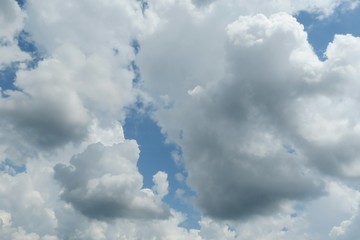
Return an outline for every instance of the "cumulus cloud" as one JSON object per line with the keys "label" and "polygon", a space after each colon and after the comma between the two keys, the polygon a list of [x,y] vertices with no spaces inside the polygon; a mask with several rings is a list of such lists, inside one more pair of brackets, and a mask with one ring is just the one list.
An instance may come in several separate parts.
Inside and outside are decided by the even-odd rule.
{"label": "cumulus cloud", "polygon": [[[14,1],[4,1],[2,10],[9,10],[2,14],[1,23],[4,27],[1,32],[2,39],[12,42],[0,47],[5,51],[15,53],[11,58],[2,53],[0,64],[9,64],[14,61],[18,62],[28,59],[28,54],[21,52],[21,56],[13,49],[18,48],[16,38],[18,32],[22,30],[23,26],[37,46],[44,54],[44,59],[40,61],[35,69],[21,69],[17,72],[14,84],[17,89],[1,91],[3,95],[8,97],[0,99],[1,126],[4,132],[11,132],[12,138],[3,137],[5,158],[15,160],[28,157],[23,153],[54,150],[69,143],[78,144],[86,138],[93,121],[98,121],[102,127],[110,126],[114,121],[124,121],[125,115],[125,107],[135,102],[139,92],[133,88],[132,80],[136,77],[129,66],[135,55],[131,42],[154,25],[150,12],[148,17],[143,16],[139,2],[125,1],[121,3],[115,1],[111,1],[104,5],[99,3],[91,2],[63,5],[62,1],[47,4],[34,1],[26,1],[25,7],[26,15]],[[100,21],[92,16],[94,12],[104,18]],[[77,12],[80,7],[87,10]],[[14,149],[14,144],[20,147]],[[95,32],[94,25],[98,26]]]}
{"label": "cumulus cloud", "polygon": [[0,215],[0,224],[1,228],[0,232],[0,236],[6,239],[19,240],[55,240],[59,239],[56,236],[46,235],[42,237],[35,233],[27,233],[22,227],[18,227],[16,228],[12,226],[12,223],[11,214],[7,212],[1,210]]}
{"label": "cumulus cloud", "polygon": [[[346,0],[304,1],[204,1],[200,0],[116,1],[27,1],[22,10],[15,1],[5,0],[0,2],[0,71],[13,64],[29,60],[30,56],[19,49],[17,38],[20,31],[25,30],[43,54],[42,59],[30,69],[23,66],[16,70],[15,89],[4,90],[0,102],[0,237],[6,239],[185,239],[198,240],[221,239],[327,239],[352,239],[357,233],[359,194],[350,181],[357,181],[360,174],[358,142],[359,136],[358,90],[360,39],[349,35],[337,35],[326,51],[326,61],[320,61],[313,52],[303,28],[291,15],[302,10],[312,11],[326,17],[339,7],[352,8],[359,2]],[[178,162],[183,161],[184,176],[177,176],[178,182],[186,182],[194,192],[194,199],[181,199],[187,203],[194,202],[202,212],[197,230],[181,227],[187,217],[163,202],[172,186],[165,171],[154,174],[152,188],[144,188],[142,176],[137,167],[140,148],[134,140],[125,139],[122,127],[129,106],[143,100],[155,105],[153,116],[170,142],[179,145]],[[133,67],[139,65],[141,80],[135,87],[134,80],[138,76]],[[177,197],[186,198],[185,190],[177,190]]]}
{"label": "cumulus cloud", "polygon": [[72,204],[75,208],[88,217],[98,219],[127,218],[163,218],[168,217],[169,213],[165,206],[161,204],[161,200],[167,193],[167,175],[164,173],[159,173],[154,176],[155,188],[155,193],[149,189],[142,189],[142,175],[138,172],[136,164],[139,154],[138,145],[133,141],[126,141],[122,143],[107,147],[99,143],[91,145],[82,153],[73,157],[70,166],[59,164],[55,166],[55,177],[63,187],[63,192],[60,194],[62,199]]}
{"label": "cumulus cloud", "polygon": [[[159,122],[184,149],[185,164],[189,172],[188,181],[197,193],[199,205],[207,215],[219,218],[236,218],[265,213],[278,206],[279,202],[290,199],[301,199],[314,197],[321,193],[321,181],[306,167],[307,157],[300,152],[292,154],[286,146],[296,144],[283,129],[290,126],[283,124],[287,119],[286,110],[290,109],[285,103],[291,96],[291,87],[307,83],[296,75],[303,70],[289,61],[293,53],[304,52],[314,64],[308,67],[315,72],[321,64],[312,52],[302,28],[293,18],[285,14],[277,14],[269,19],[261,14],[251,17],[242,17],[227,27],[228,40],[227,47],[227,73],[223,79],[215,80],[196,95],[192,94],[183,99],[176,98],[175,107],[158,113]],[[171,134],[175,128],[184,134],[179,138]],[[186,112],[186,119],[176,114]],[[252,71],[254,65],[258,66],[258,71]]]}
{"label": "cumulus cloud", "polygon": [[7,66],[13,62],[20,62],[31,59],[28,54],[21,51],[17,44],[16,35],[22,30],[23,26],[23,22],[25,14],[20,8],[16,2],[11,0],[7,0],[0,3],[0,47],[0,70],[2,70]]}
{"label": "cumulus cloud", "polygon": [[32,71],[24,70],[18,72],[15,85],[23,91],[11,90],[4,91],[10,97],[0,99],[2,106],[0,113],[3,117],[2,121],[11,126],[21,135],[23,139],[27,140],[37,147],[46,149],[60,146],[70,142],[79,142],[86,137],[91,117],[95,118],[102,124],[108,125],[116,118],[121,121],[124,117],[123,108],[135,100],[136,93],[132,86],[133,74],[127,69],[116,69],[112,67],[115,60],[102,57],[95,54],[88,57],[78,48],[71,44],[66,44],[59,47],[52,57],[39,62],[39,66]]}
{"label": "cumulus cloud", "polygon": [[[38,1],[28,0],[25,7],[28,18],[25,24],[25,29],[30,32],[35,42],[51,54],[62,43],[71,43],[81,48],[86,54],[94,52],[111,55],[118,50],[118,58],[127,61],[129,56],[133,55],[133,51],[129,43],[134,39],[151,32],[157,25],[158,19],[155,13],[149,10],[143,13],[141,1],[118,1],[112,0],[104,2],[94,1],[88,1],[66,2],[56,0],[51,2],[45,1]],[[123,61],[118,64],[125,64]]]}
{"label": "cumulus cloud", "polygon": [[[355,110],[356,96],[351,94],[351,90],[356,88],[351,76],[357,76],[357,61],[345,61],[347,54],[351,59],[352,53],[345,53],[348,45],[356,52],[357,46],[357,38],[350,36],[337,36],[327,51],[328,59],[324,62],[319,61],[308,42],[303,27],[292,17],[284,13],[267,16],[260,14],[253,16],[242,16],[222,30],[226,33],[224,62],[220,67],[216,64],[221,63],[218,58],[214,59],[211,65],[216,67],[209,70],[201,60],[193,66],[187,62],[183,62],[173,67],[179,74],[174,76],[172,83],[176,88],[162,87],[162,92],[174,100],[173,106],[158,110],[156,118],[170,139],[182,147],[186,167],[189,172],[188,182],[197,194],[198,206],[209,216],[225,219],[242,218],[250,215],[267,214],[277,209],[282,202],[289,200],[299,200],[317,197],[324,193],[321,175],[317,172],[339,177],[356,177],[356,161],[357,151],[352,143],[357,138],[356,125],[359,119]],[[144,76],[154,80],[156,85],[166,80],[161,74],[157,75],[153,63],[147,64],[141,60],[150,49],[145,43],[140,58],[140,66],[144,71]],[[189,78],[179,70],[186,67],[206,70],[203,80],[196,72]],[[193,80],[190,88],[190,81],[177,83],[180,78]],[[201,87],[202,91],[190,95],[185,93],[193,93]],[[172,52],[177,57],[185,53]],[[210,40],[204,47],[212,46]],[[222,74],[219,78],[215,79],[216,74]],[[190,57],[191,46],[187,50]],[[173,88],[179,91],[173,94]],[[163,39],[167,43],[167,35]],[[213,74],[215,68],[220,69]],[[154,79],[152,74],[159,77]]]}
{"label": "cumulus cloud", "polygon": [[17,33],[17,32],[21,30],[23,26],[23,19],[25,15],[25,13],[21,11],[20,7],[19,6],[16,1],[6,0],[5,0],[1,2],[1,13],[0,17],[1,35],[2,40],[4,38],[13,39],[13,38]]}
{"label": "cumulus cloud", "polygon": [[59,189],[52,178],[52,172],[48,162],[42,162],[39,159],[37,164],[27,166],[26,172],[16,173],[11,175],[1,171],[0,178],[2,184],[0,190],[0,199],[1,209],[0,216],[2,224],[0,236],[5,239],[28,239],[48,239],[44,236],[56,236],[56,229],[58,226],[58,221],[55,208],[56,198]]}

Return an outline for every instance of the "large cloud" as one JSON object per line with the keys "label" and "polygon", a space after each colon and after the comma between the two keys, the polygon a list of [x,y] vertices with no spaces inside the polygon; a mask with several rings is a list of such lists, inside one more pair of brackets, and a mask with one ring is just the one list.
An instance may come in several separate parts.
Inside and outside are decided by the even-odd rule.
{"label": "large cloud", "polygon": [[[356,107],[358,100],[359,39],[349,35],[336,37],[326,52],[328,60],[320,62],[311,49],[302,26],[287,14],[269,15],[279,11],[294,13],[300,10],[310,10],[324,17],[343,4],[357,5],[358,1],[176,1],[172,0],[144,1],[43,1],[27,0],[23,11],[14,1],[6,0],[0,2],[0,69],[30,58],[18,48],[16,38],[23,26],[42,51],[43,59],[32,69],[21,68],[17,73],[15,83],[19,91],[8,90],[0,101],[0,237],[6,239],[207,239],[325,239],[329,236],[341,239],[353,238],[357,232],[359,192],[335,180],[357,180],[360,174],[358,159],[359,117]],[[207,217],[201,216],[199,229],[186,229],[180,226],[187,217],[162,202],[171,187],[165,172],[159,172],[153,177],[154,185],[152,189],[143,188],[141,175],[136,166],[139,155],[139,147],[134,140],[125,140],[122,128],[127,108],[143,93],[133,87],[135,57],[139,41],[141,50],[136,60],[140,67],[142,81],[138,85],[148,92],[157,108],[154,116],[169,140],[180,145],[188,177],[187,182],[195,192],[197,205]],[[259,12],[266,13],[239,18],[239,14],[253,14]],[[318,197],[316,201],[306,201]]]}
{"label": "large cloud", "polygon": [[117,62],[120,64],[125,64],[133,54],[130,42],[135,39],[152,31],[157,25],[158,19],[155,13],[148,11],[144,14],[143,12],[141,1],[122,1],[110,0],[105,2],[101,1],[88,1],[64,2],[59,0],[51,1],[38,1],[28,0],[25,6],[28,18],[25,24],[25,29],[30,32],[33,38],[40,46],[50,53],[60,45],[64,43],[71,43],[81,48],[86,54],[95,52],[99,53],[112,55],[114,51],[118,52],[118,58],[126,62]]}
{"label": "large cloud", "polygon": [[11,125],[21,135],[23,140],[27,140],[37,147],[44,148],[52,148],[63,145],[69,142],[78,142],[86,136],[89,123],[92,118],[97,119],[103,124],[108,125],[116,119],[120,120],[124,118],[123,108],[135,100],[136,92],[132,86],[132,80],[134,76],[128,69],[118,69],[114,67],[116,56],[110,59],[94,54],[86,57],[82,51],[72,44],[66,44],[59,47],[51,58],[46,59],[40,62],[38,67],[32,71],[24,70],[18,72],[15,84],[21,91],[13,90],[4,91],[9,97],[0,99],[2,106],[0,113],[3,117],[2,121],[7,121],[6,124]]}
{"label": "large cloud", "polygon": [[[155,72],[154,63],[147,64],[141,59],[151,52],[151,48],[146,49],[146,42],[140,55],[140,66],[150,81],[150,90],[154,80],[156,85],[164,81],[177,85],[177,92],[173,94],[173,88],[163,87],[162,91],[173,102],[155,114],[160,125],[169,136],[169,140],[179,144],[182,148],[186,168],[189,172],[188,182],[196,192],[198,204],[205,214],[218,218],[230,219],[271,212],[285,200],[298,200],[315,197],[322,193],[321,176],[318,172],[340,177],[357,177],[357,151],[354,143],[358,137],[357,130],[358,114],[355,110],[357,98],[353,93],[357,87],[353,76],[358,76],[356,59],[352,60],[353,53],[346,49],[357,51],[358,39],[351,36],[337,36],[327,51],[328,60],[320,62],[307,41],[307,36],[302,27],[294,18],[286,14],[276,14],[269,17],[258,15],[241,18],[226,27],[227,40],[225,50],[224,63],[219,67],[219,58],[201,60],[193,66],[186,61],[173,66],[174,70],[168,68],[166,72],[178,71],[174,78],[164,78]],[[200,51],[190,46],[184,51],[171,53],[176,57],[181,56],[190,57],[192,50]],[[200,49],[210,48],[212,41],[205,42]],[[204,61],[212,61],[214,67],[209,70]],[[224,72],[220,78],[215,79],[216,74],[221,73],[221,66]],[[204,70],[204,75],[199,75],[200,69]],[[186,79],[178,84],[176,79]],[[188,71],[194,74],[187,78]],[[164,36],[163,41],[167,42],[168,37]],[[162,38],[158,36],[159,46]],[[192,82],[193,86],[185,90]],[[184,74],[180,69],[187,69]]]}
{"label": "large cloud", "polygon": [[[18,138],[8,144],[8,148],[15,144],[38,150],[52,150],[70,143],[78,143],[85,139],[88,132],[89,123],[94,119],[104,126],[108,126],[117,120],[123,121],[125,117],[124,108],[135,102],[138,92],[133,87],[133,80],[135,76],[130,66],[135,54],[131,43],[155,24],[152,16],[146,17],[142,13],[140,3],[127,1],[122,2],[110,1],[106,4],[102,4],[97,1],[64,5],[62,1],[41,3],[37,1],[27,1],[25,5],[27,17],[25,23],[26,29],[44,55],[44,59],[38,63],[36,69],[23,69],[17,72],[14,84],[18,90],[7,90],[2,93],[8,97],[0,99],[1,107],[0,111],[2,128],[11,130]],[[5,5],[10,9],[8,13],[4,15],[3,21],[7,21],[9,26],[14,22],[14,27],[3,34],[12,40],[23,25],[23,19],[25,14],[13,0]],[[7,63],[24,60],[22,55],[15,59],[3,60]],[[93,18],[93,12],[97,12],[97,18]],[[79,7],[85,10],[78,13]],[[21,150],[25,152],[30,150]]]}

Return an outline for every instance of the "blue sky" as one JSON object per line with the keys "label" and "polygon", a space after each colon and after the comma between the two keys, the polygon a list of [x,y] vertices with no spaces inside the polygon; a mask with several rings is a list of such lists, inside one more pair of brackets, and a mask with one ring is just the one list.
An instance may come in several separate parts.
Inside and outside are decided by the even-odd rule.
{"label": "blue sky", "polygon": [[318,14],[313,14],[306,12],[301,12],[296,15],[297,20],[304,25],[305,29],[308,34],[309,41],[312,45],[319,58],[324,59],[324,53],[329,42],[333,40],[335,34],[351,34],[355,36],[359,36],[360,32],[359,28],[354,23],[359,20],[360,12],[359,8],[354,8],[356,9],[350,11],[346,11],[339,9],[331,16],[325,19],[319,19]]}
{"label": "blue sky", "polygon": [[142,1],[76,2],[55,0],[46,2],[5,0],[0,6],[0,38],[1,42],[0,55],[0,180],[2,187],[0,195],[0,238],[49,240],[72,239],[230,239],[351,239],[358,234],[360,191],[356,184],[360,178],[358,145],[360,114],[357,110],[360,43],[360,31],[356,24],[360,19],[360,7],[347,8],[358,1],[327,1],[315,3],[289,1],[288,5],[275,1],[268,4],[241,0],[225,4],[220,1]]}

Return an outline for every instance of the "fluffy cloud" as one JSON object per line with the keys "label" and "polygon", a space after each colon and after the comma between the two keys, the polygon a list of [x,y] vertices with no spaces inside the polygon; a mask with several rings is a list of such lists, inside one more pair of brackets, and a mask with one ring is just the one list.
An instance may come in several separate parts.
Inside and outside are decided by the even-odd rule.
{"label": "fluffy cloud", "polygon": [[41,238],[40,237],[40,236],[35,233],[26,233],[22,227],[20,227],[16,228],[12,226],[12,221],[11,214],[7,212],[3,211],[0,211],[0,224],[1,228],[0,232],[0,236],[6,239],[19,240],[57,240],[57,237],[47,235]]}
{"label": "fluffy cloud", "polygon": [[125,64],[134,53],[130,45],[131,41],[152,31],[157,25],[158,17],[151,11],[143,12],[141,1],[122,1],[110,0],[105,2],[101,1],[89,1],[65,2],[57,0],[52,2],[44,1],[38,1],[28,0],[25,7],[28,18],[25,24],[25,29],[30,32],[33,38],[40,47],[51,53],[60,45],[64,43],[71,43],[81,48],[87,54],[95,52],[110,55],[117,51],[118,57],[124,61],[117,64]]}
{"label": "fluffy cloud", "polygon": [[[360,40],[350,35],[338,35],[328,47],[325,61],[319,61],[308,42],[303,27],[287,13],[270,15],[281,10],[292,14],[305,9],[326,16],[340,6],[355,7],[358,1],[204,1],[196,0],[122,1],[27,1],[23,11],[14,1],[7,0],[0,2],[0,68],[29,59],[28,54],[21,52],[16,39],[17,35],[24,27],[43,54],[43,58],[33,69],[19,68],[14,84],[18,90],[5,90],[6,97],[0,98],[0,236],[6,239],[185,239],[198,240],[221,239],[327,239],[350,239],[357,235],[359,192],[348,182],[359,179],[360,171],[358,160],[359,114],[357,110]],[[140,149],[135,140],[125,140],[122,125],[126,116],[126,109],[142,97],[152,100],[157,109],[153,114],[168,141],[180,146],[186,174],[186,182],[195,192],[195,202],[202,212],[198,230],[181,227],[187,216],[165,205],[164,199],[171,187],[166,172],[159,172],[153,176],[154,186],[150,189],[143,187],[143,178],[137,167]],[[134,60],[140,66],[141,82],[134,88]],[[22,165],[24,172],[18,172],[15,165]],[[318,220],[319,215],[328,221]]]}
{"label": "fluffy cloud", "polygon": [[138,172],[136,164],[139,154],[138,145],[133,141],[126,141],[122,143],[107,147],[99,143],[91,145],[82,153],[72,158],[70,167],[60,163],[54,167],[55,177],[63,187],[61,198],[70,203],[78,210],[85,215],[97,219],[128,218],[166,218],[169,214],[165,206],[161,206],[161,199],[167,192],[167,175],[164,173],[160,173],[154,176],[155,183],[156,195],[150,189],[142,189],[142,175]]}
{"label": "fluffy cloud", "polygon": [[[66,77],[57,77],[62,71],[61,66],[52,60],[41,63],[38,69],[31,72],[27,72],[19,73],[17,80],[16,85],[25,90],[21,91],[5,91],[11,97],[0,99],[2,106],[0,113],[3,117],[2,122],[7,121],[6,123],[12,125],[24,139],[29,141],[36,146],[45,148],[63,144],[69,141],[75,141],[84,137],[86,133],[86,125],[89,120],[85,109],[76,93],[73,89],[66,87]],[[55,92],[49,90],[55,87],[59,89]]]}
{"label": "fluffy cloud", "polygon": [[14,1],[6,0],[1,2],[1,15],[0,19],[1,35],[0,35],[2,39],[5,38],[12,39],[17,32],[22,29],[24,15],[25,15],[21,10],[17,3]]}
{"label": "fluffy cloud", "polygon": [[[185,164],[189,173],[189,183],[197,193],[199,205],[207,215],[219,218],[234,218],[245,217],[249,215],[266,213],[277,206],[279,202],[288,199],[301,199],[315,196],[321,192],[321,183],[306,167],[307,158],[300,153],[294,154],[286,147],[294,144],[289,135],[282,130],[285,113],[278,111],[285,111],[289,108],[285,104],[291,93],[287,90],[301,83],[302,79],[296,76],[301,70],[289,62],[290,55],[305,52],[315,64],[308,66],[316,70],[319,64],[306,40],[306,35],[299,24],[291,17],[285,14],[279,14],[269,19],[262,15],[251,17],[243,17],[226,28],[229,39],[227,46],[227,73],[223,79],[216,79],[203,87],[202,91],[194,91],[202,88],[197,87],[181,100],[178,96],[182,93],[174,94],[175,102],[173,108],[158,112],[159,122],[174,140],[182,146],[185,158]],[[261,69],[255,72],[250,70],[255,64]],[[279,45],[283,51],[278,53]],[[187,113],[182,116],[177,113]],[[196,79],[200,82],[205,80]]]}
{"label": "fluffy cloud", "polygon": [[21,10],[17,3],[11,0],[7,0],[0,3],[0,46],[0,70],[2,70],[7,66],[13,62],[19,62],[27,60],[31,57],[20,50],[17,44],[16,35],[22,30],[23,26],[23,22],[25,15]]}
{"label": "fluffy cloud", "polygon": [[59,200],[58,196],[60,189],[53,177],[53,164],[48,156],[44,158],[38,156],[27,163],[22,171],[14,169],[11,174],[3,171],[0,172],[1,187],[0,188],[0,197],[1,211],[0,218],[6,218],[6,224],[1,229],[0,236],[5,239],[20,239],[53,240],[58,239],[58,228],[64,229],[62,221],[64,218],[63,202]]}
{"label": "fluffy cloud", "polygon": [[[26,29],[39,48],[46,55],[35,70],[23,69],[17,72],[14,85],[21,90],[7,90],[2,93],[8,97],[0,99],[2,107],[0,111],[2,128],[13,132],[18,137],[9,143],[7,148],[12,148],[13,144],[24,146],[22,152],[27,152],[32,148],[36,150],[52,150],[70,143],[78,143],[86,138],[90,124],[94,119],[104,126],[108,126],[117,120],[123,121],[125,117],[124,107],[134,103],[139,93],[133,86],[134,74],[129,66],[135,54],[131,42],[148,29],[152,23],[150,13],[147,21],[142,13],[140,3],[127,1],[121,2],[111,1],[104,5],[94,2],[80,5],[89,11],[81,11],[82,17],[78,15],[77,10],[81,6],[77,3],[64,6],[62,1],[38,5],[38,1],[27,1],[25,6],[27,17],[25,23]],[[12,34],[21,30],[23,13],[15,2],[11,1],[8,5],[20,16],[21,20]],[[92,11],[99,11],[98,16],[103,16],[102,22],[92,17]],[[100,24],[96,31],[93,30],[96,24]],[[17,56],[16,61],[23,60]],[[121,14],[117,14],[117,10],[121,10]],[[72,28],[64,27],[71,24]],[[113,16],[108,16],[111,11]],[[79,33],[76,29],[84,32]]]}
{"label": "fluffy cloud", "polygon": [[[156,118],[163,129],[168,135],[169,139],[182,147],[186,167],[189,172],[188,182],[197,194],[198,205],[204,213],[213,217],[226,219],[247,217],[251,215],[266,214],[275,210],[285,201],[311,198],[324,194],[321,176],[318,172],[340,177],[357,177],[357,151],[354,144],[358,136],[356,129],[359,118],[356,109],[357,96],[351,93],[358,88],[353,76],[357,76],[357,61],[346,60],[354,54],[346,51],[350,47],[356,51],[358,39],[351,36],[337,36],[327,51],[328,59],[324,62],[319,61],[308,42],[303,27],[292,17],[286,14],[276,14],[269,17],[260,14],[255,16],[241,17],[222,30],[227,34],[224,59],[220,58],[181,62],[165,72],[178,72],[171,78],[164,78],[164,71],[157,75],[153,61],[149,64],[142,60],[153,50],[145,43],[139,57],[140,66],[146,78],[150,78],[149,89],[153,87],[152,80],[157,86],[170,79],[175,88],[161,87],[161,91],[173,103],[156,112]],[[211,48],[212,41],[205,41],[200,49],[187,45],[186,37],[183,44],[184,51],[173,51],[174,56],[183,59],[192,56],[191,52]],[[162,40],[161,34],[157,39],[159,46]],[[163,41],[168,43],[168,36],[164,36]],[[210,60],[214,68],[208,68]],[[187,78],[189,72],[194,75]],[[179,83],[177,79],[186,79]],[[202,70],[204,75],[197,74]]]}

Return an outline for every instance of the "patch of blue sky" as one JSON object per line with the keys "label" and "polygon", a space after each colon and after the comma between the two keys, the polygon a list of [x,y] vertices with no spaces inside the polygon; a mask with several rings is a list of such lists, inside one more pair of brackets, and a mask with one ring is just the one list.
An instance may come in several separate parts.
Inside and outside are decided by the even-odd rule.
{"label": "patch of blue sky", "polygon": [[[32,69],[36,68],[38,64],[42,59],[42,54],[36,46],[34,42],[31,38],[30,34],[22,30],[16,37],[17,42],[19,47],[22,51],[27,53],[31,55],[31,59],[25,62],[27,69]],[[14,83],[16,78],[16,73],[19,69],[20,63],[22,62],[12,62],[11,64],[7,65],[4,69],[0,70],[0,79],[1,97],[7,97],[7,95],[2,91],[7,90],[16,90],[21,91],[16,87]]]}
{"label": "patch of blue sky", "polygon": [[[134,73],[133,83],[135,87],[136,86],[140,83],[141,76],[140,71],[140,69],[136,63],[136,62],[137,61],[133,60],[129,63],[128,68],[128,69]],[[140,49],[140,45],[138,41],[139,40],[133,39],[130,43],[130,45],[133,49],[135,55],[137,55],[139,53]],[[116,55],[119,54],[119,51],[116,49],[117,50]]]}
{"label": "patch of blue sky", "polygon": [[124,128],[126,138],[131,139],[136,139],[139,145],[141,151],[138,166],[140,171],[144,176],[144,180],[145,186],[150,187],[152,184],[152,176],[159,171],[164,171],[168,173],[170,182],[176,180],[172,178],[179,170],[178,168],[172,159],[171,153],[176,150],[176,146],[165,143],[165,138],[156,123],[150,118],[149,114],[132,108],[127,115]]}
{"label": "patch of blue sky", "polygon": [[19,5],[22,9],[23,8],[25,4],[26,0],[16,0],[16,1]]}
{"label": "patch of blue sky", "polygon": [[2,91],[9,90],[17,90],[17,89],[14,84],[14,83],[16,76],[16,72],[18,68],[18,63],[11,63],[11,64],[7,66],[2,70],[0,70],[0,85],[2,97],[6,97],[5,93]]}
{"label": "patch of blue sky", "polygon": [[357,8],[351,10],[347,9],[343,6],[340,6],[332,15],[323,19],[319,18],[319,15],[303,11],[299,13],[295,16],[300,23],[304,25],[305,30],[308,34],[308,39],[317,55],[321,60],[325,60],[327,58],[324,54],[329,43],[333,41],[335,34],[351,34],[356,37],[360,36],[360,29],[357,23],[360,23],[360,6],[356,7]]}
{"label": "patch of blue sky", "polygon": [[185,183],[176,179],[176,174],[180,173],[186,175],[182,166],[175,163],[172,157],[172,153],[179,150],[177,146],[165,142],[165,138],[157,124],[151,119],[149,111],[144,111],[138,109],[141,107],[131,109],[127,115],[124,127],[124,131],[126,139],[135,139],[138,143],[140,147],[140,157],[138,163],[139,172],[144,176],[144,187],[149,188],[153,187],[152,177],[159,171],[163,171],[168,174],[169,188],[169,194],[163,199],[170,207],[187,214],[187,221],[182,224],[183,227],[192,228],[197,228],[200,217],[200,213],[186,200],[179,198],[176,193],[176,190],[180,189],[184,190],[184,197],[189,200],[194,194]]}
{"label": "patch of blue sky", "polygon": [[[186,220],[180,226],[187,228],[199,228],[200,212],[194,206],[191,201],[195,194],[186,184],[184,179],[182,180],[177,179],[176,175],[180,174],[186,178],[186,173],[185,169],[174,161],[173,157],[173,153],[181,154],[181,149],[177,146],[166,143],[166,140],[159,127],[151,117],[151,112],[154,110],[152,106],[145,106],[139,99],[132,108],[128,109],[128,112],[124,127],[124,134],[127,139],[135,139],[140,147],[140,157],[138,163],[138,168],[144,179],[144,187],[149,188],[153,186],[152,177],[159,171],[163,171],[168,174],[169,188],[169,193],[163,200],[171,207],[181,212],[187,216]],[[127,67],[134,73],[134,77],[133,81],[134,87],[139,87],[141,82],[141,71],[134,59]],[[134,38],[130,43],[136,56],[141,49],[140,43]]]}
{"label": "patch of blue sky", "polygon": [[[32,40],[30,35],[26,31],[21,31],[16,37],[19,47],[22,51],[27,53],[31,55],[31,60],[24,62],[28,69],[32,69],[36,68],[39,61],[42,60],[42,55],[41,53]],[[6,90],[14,90],[21,91],[21,89],[17,88],[15,85],[16,73],[19,69],[21,62],[16,61],[9,64],[0,70],[0,79],[1,97],[7,97],[6,93],[3,92]],[[5,42],[1,44],[6,44]]]}
{"label": "patch of blue sky", "polygon": [[134,51],[135,55],[137,55],[139,53],[140,49],[140,45],[137,39],[133,39],[130,44],[132,47]]}
{"label": "patch of blue sky", "polygon": [[28,69],[33,69],[37,67],[38,62],[42,60],[43,59],[43,55],[42,53],[36,45],[34,41],[32,40],[31,36],[28,32],[24,31],[21,31],[17,37],[18,45],[20,49],[24,52],[28,53],[33,58],[29,61],[27,61],[27,65]]}
{"label": "patch of blue sky", "polygon": [[0,171],[5,172],[11,175],[15,175],[26,171],[26,166],[24,165],[15,165],[9,160],[7,159],[1,162],[0,163]]}
{"label": "patch of blue sky", "polygon": [[136,87],[137,84],[139,84],[141,77],[140,70],[138,66],[135,61],[131,61],[128,67],[130,71],[131,70],[134,74],[133,83]]}

